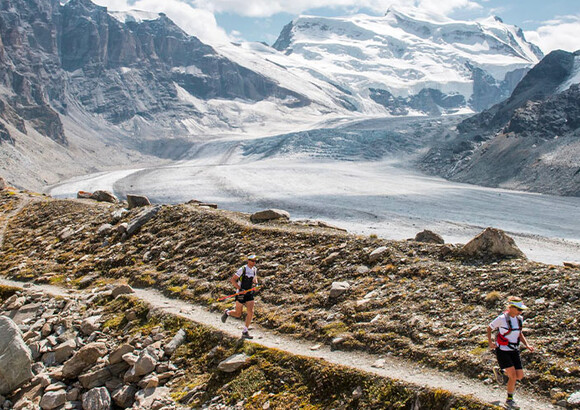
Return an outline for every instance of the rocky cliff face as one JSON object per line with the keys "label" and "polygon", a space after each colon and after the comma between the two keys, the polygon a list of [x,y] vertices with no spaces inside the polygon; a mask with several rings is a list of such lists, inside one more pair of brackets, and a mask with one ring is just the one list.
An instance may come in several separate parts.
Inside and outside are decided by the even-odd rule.
{"label": "rocky cliff face", "polygon": [[533,68],[518,85],[509,99],[460,123],[455,137],[432,149],[422,160],[421,166],[425,170],[454,180],[490,186],[500,186],[561,195],[580,196],[580,138],[580,88],[578,74],[580,63],[580,52],[570,53],[563,51],[553,51]]}
{"label": "rocky cliff face", "polygon": [[[273,80],[233,62],[184,32],[163,14],[153,15],[148,19],[123,21],[89,0],[72,0],[63,5],[57,0],[5,0],[0,5],[0,153],[3,174],[13,181],[31,187],[39,187],[38,182],[53,182],[67,175],[98,170],[104,163],[94,153],[101,153],[117,165],[144,153],[175,158],[192,144],[182,139],[195,133],[201,121],[214,121],[216,128],[226,128],[235,114],[225,115],[217,108],[210,119],[204,104],[207,100],[241,101],[251,104],[265,100],[276,101],[277,106],[291,108],[308,106],[312,101],[302,94],[280,86]],[[157,151],[158,142],[168,140],[167,147]]]}

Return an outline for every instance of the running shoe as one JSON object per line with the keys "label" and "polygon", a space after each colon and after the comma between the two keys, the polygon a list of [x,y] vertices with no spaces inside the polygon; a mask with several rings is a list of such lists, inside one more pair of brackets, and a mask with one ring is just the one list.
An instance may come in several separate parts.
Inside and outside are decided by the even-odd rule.
{"label": "running shoe", "polygon": [[228,310],[226,309],[222,315],[221,317],[221,321],[224,323],[225,323],[229,315],[228,314]]}
{"label": "running shoe", "polygon": [[520,410],[520,406],[518,406],[514,400],[508,400],[510,399],[506,400],[505,405],[506,409],[513,410]]}
{"label": "running shoe", "polygon": [[242,334],[242,338],[245,339],[253,339],[253,336],[250,335],[248,331],[243,331]]}
{"label": "running shoe", "polygon": [[504,372],[500,367],[496,366],[493,369],[493,371],[495,379],[499,385],[504,385],[507,383],[507,379],[508,379]]}

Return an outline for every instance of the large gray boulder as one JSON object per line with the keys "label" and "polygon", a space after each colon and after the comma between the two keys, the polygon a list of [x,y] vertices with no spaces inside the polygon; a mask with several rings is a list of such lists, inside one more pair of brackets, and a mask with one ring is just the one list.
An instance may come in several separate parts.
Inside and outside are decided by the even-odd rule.
{"label": "large gray boulder", "polygon": [[151,204],[150,200],[145,196],[137,195],[127,194],[127,197],[128,209],[131,209],[139,207],[150,206]]}
{"label": "large gray boulder", "polygon": [[517,246],[512,238],[506,235],[504,231],[494,228],[488,227],[460,249],[460,253],[464,256],[486,259],[520,258],[524,259],[526,258],[522,251]]}
{"label": "large gray boulder", "polygon": [[281,219],[290,220],[290,215],[287,211],[276,209],[269,209],[261,211],[252,214],[250,218],[251,222],[256,223],[264,222],[272,220]]}
{"label": "large gray boulder", "polygon": [[9,393],[33,377],[32,366],[32,356],[30,350],[25,343],[22,337],[22,334],[16,324],[9,318],[5,316],[0,316],[0,394],[3,395]]}

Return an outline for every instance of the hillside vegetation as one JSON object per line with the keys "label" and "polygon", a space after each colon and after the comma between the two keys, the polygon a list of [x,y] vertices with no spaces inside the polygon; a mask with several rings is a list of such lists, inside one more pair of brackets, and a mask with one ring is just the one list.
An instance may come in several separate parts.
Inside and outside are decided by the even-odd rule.
{"label": "hillside vegetation", "polygon": [[[243,256],[253,252],[259,255],[259,274],[263,287],[259,293],[255,320],[264,327],[310,341],[330,343],[337,349],[358,349],[380,354],[400,356],[437,368],[458,372],[483,380],[491,377],[485,332],[486,326],[501,311],[507,295],[520,294],[531,308],[525,314],[525,331],[538,352],[522,354],[528,376],[522,384],[546,396],[552,388],[560,388],[562,397],[580,389],[579,343],[580,271],[577,267],[551,266],[519,259],[488,261],[467,260],[459,255],[457,245],[439,245],[356,236],[335,230],[288,223],[251,224],[249,215],[205,208],[192,204],[161,206],[158,213],[132,236],[123,237],[116,228],[131,221],[145,210],[137,208],[123,213],[121,205],[104,204],[88,200],[59,200],[38,196],[11,219],[5,232],[0,271],[10,278],[82,288],[122,280],[134,286],[148,286],[161,289],[164,293],[221,311],[231,303],[216,301],[221,296],[232,292],[227,280],[243,263]],[[4,215],[30,194],[2,192],[0,205]],[[334,281],[347,282],[351,287],[337,298],[330,298],[330,288]],[[370,263],[369,254],[381,246],[387,247],[382,257]]]}

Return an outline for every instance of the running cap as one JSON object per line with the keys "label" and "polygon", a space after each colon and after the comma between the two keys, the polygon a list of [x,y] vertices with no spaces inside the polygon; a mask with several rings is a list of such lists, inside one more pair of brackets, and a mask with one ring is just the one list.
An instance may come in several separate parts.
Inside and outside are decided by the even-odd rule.
{"label": "running cap", "polygon": [[526,308],[528,307],[524,305],[523,301],[510,301],[508,306],[513,306],[522,310],[528,309]]}
{"label": "running cap", "polygon": [[258,257],[254,254],[252,254],[248,256],[247,259],[250,260],[256,260],[257,258]]}

